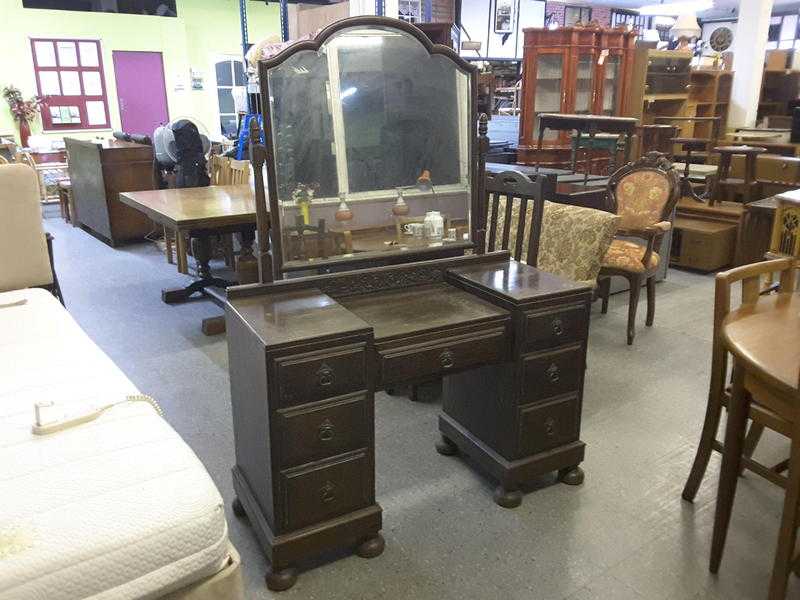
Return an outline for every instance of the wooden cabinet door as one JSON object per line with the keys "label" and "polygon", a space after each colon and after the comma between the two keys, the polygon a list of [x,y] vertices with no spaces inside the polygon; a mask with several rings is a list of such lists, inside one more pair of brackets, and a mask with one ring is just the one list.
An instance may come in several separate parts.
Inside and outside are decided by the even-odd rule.
{"label": "wooden cabinet door", "polygon": [[622,114],[624,97],[624,87],[626,80],[624,70],[624,53],[620,50],[609,50],[607,54],[601,55],[597,62],[603,64],[597,64],[596,99],[594,108],[595,114],[609,116],[617,116]]}
{"label": "wooden cabinet door", "polygon": [[[569,112],[569,107],[567,101],[567,83],[566,79],[568,54],[565,50],[542,48],[535,51],[532,61],[526,61],[525,68],[524,81],[531,82],[525,85],[523,97],[525,120],[520,132],[520,138],[533,140],[535,145],[539,133],[538,114],[543,113],[556,113]],[[551,145],[558,141],[558,132],[548,130],[544,138],[544,142]]]}

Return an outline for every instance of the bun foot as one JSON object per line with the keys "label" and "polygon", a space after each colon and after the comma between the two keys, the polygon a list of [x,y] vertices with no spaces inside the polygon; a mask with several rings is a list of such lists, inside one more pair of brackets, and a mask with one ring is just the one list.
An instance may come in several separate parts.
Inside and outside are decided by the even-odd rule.
{"label": "bun foot", "polygon": [[289,567],[278,571],[273,571],[271,568],[267,573],[265,578],[268,589],[275,591],[283,591],[289,589],[296,583],[297,577],[297,570]]}
{"label": "bun foot", "polygon": [[584,479],[584,472],[579,466],[572,467],[560,470],[558,474],[558,479],[563,483],[570,485],[579,485],[583,483]]}
{"label": "bun foot", "polygon": [[435,447],[437,452],[442,455],[446,456],[450,456],[457,455],[459,451],[457,446],[448,437],[442,436],[439,442],[436,443]]}
{"label": "bun foot", "polygon": [[232,503],[232,509],[235,516],[240,518],[244,518],[247,516],[244,508],[241,502],[237,496]]}
{"label": "bun foot", "polygon": [[502,485],[500,485],[495,489],[494,496],[495,503],[504,508],[515,508],[521,505],[523,495],[522,495],[521,491],[514,489],[507,489]]}
{"label": "bun foot", "polygon": [[376,536],[369,538],[363,542],[357,547],[356,552],[357,555],[363,558],[375,558],[383,553],[385,546],[385,540],[380,534],[376,534]]}

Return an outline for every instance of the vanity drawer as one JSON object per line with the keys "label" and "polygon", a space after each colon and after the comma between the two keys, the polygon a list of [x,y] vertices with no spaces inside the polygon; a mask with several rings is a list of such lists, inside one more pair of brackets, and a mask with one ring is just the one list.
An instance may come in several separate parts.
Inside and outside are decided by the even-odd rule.
{"label": "vanity drawer", "polygon": [[334,399],[330,401],[279,410],[277,414],[277,432],[282,466],[295,466],[365,447],[370,444],[371,413],[369,409],[371,405],[365,393],[358,393]]}
{"label": "vanity drawer", "polygon": [[283,407],[308,403],[366,389],[366,354],[364,344],[354,344],[330,350],[275,358],[275,368],[279,389],[279,407]]}
{"label": "vanity drawer", "polygon": [[373,491],[373,468],[367,451],[361,450],[340,456],[335,459],[305,467],[286,470],[281,472],[280,494],[284,512],[282,520],[284,531],[298,529],[369,505],[374,502]]}
{"label": "vanity drawer", "polygon": [[520,408],[520,422],[519,441],[520,455],[528,456],[554,448],[577,440],[579,436],[579,405],[577,395],[567,397],[527,406]]}
{"label": "vanity drawer", "polygon": [[542,352],[526,356],[523,360],[523,384],[521,404],[542,400],[555,396],[578,391],[584,368],[584,353],[582,345],[578,344],[569,347],[547,352]]}
{"label": "vanity drawer", "polygon": [[586,335],[588,315],[584,303],[566,308],[561,307],[527,312],[524,317],[524,338],[527,347],[532,350],[545,349],[573,342],[583,341]]}
{"label": "vanity drawer", "polygon": [[504,358],[508,341],[505,327],[496,327],[491,329],[453,337],[445,337],[434,342],[427,342],[378,350],[378,360],[382,386],[395,383],[402,383],[431,376],[440,376],[481,365],[499,362]]}

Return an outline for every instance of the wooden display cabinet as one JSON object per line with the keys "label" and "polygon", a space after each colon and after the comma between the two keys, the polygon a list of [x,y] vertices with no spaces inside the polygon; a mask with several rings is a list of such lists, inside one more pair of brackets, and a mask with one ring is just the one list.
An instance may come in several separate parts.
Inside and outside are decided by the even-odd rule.
{"label": "wooden display cabinet", "polygon": [[541,149],[537,148],[538,114],[549,113],[618,116],[625,113],[632,67],[635,33],[620,28],[608,29],[595,26],[580,27],[576,26],[554,30],[531,28],[524,30],[523,82],[518,157],[520,163],[562,168],[569,164],[571,141],[569,132],[548,132]]}
{"label": "wooden display cabinet", "polygon": [[656,117],[671,117],[684,116],[685,107],[689,99],[691,79],[690,62],[692,57],[691,52],[659,50],[643,47],[636,49],[632,67],[631,98],[623,114],[639,119],[642,125],[656,123]]}

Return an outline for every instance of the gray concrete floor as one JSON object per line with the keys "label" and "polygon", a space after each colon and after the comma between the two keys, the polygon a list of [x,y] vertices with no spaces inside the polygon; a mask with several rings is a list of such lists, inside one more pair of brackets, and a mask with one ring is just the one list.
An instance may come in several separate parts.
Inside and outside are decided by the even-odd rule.
{"label": "gray concrete floor", "polygon": [[[587,443],[586,482],[573,488],[544,479],[516,510],[505,510],[492,503],[492,484],[464,461],[435,453],[437,405],[377,394],[376,402],[377,496],[384,509],[385,553],[372,561],[352,556],[322,561],[301,575],[294,589],[273,596],[263,584],[266,563],[247,524],[233,517],[230,468],[234,460],[225,336],[203,337],[199,320],[222,312],[207,300],[169,307],[160,301],[160,289],[186,281],[151,243],[112,248],[65,224],[49,206],[45,226],[55,234],[56,262],[68,310],[142,391],[152,395],[163,405],[168,420],[201,458],[226,500],[231,539],[242,555],[248,598],[357,599],[563,599],[664,600],[765,598],[783,498],[776,487],[750,474],[741,479],[724,559],[718,577],[707,572],[719,459],[715,457],[694,505],[681,501],[680,493],[695,450],[704,412],[710,356],[713,277],[674,270],[657,289],[658,305],[654,328],[644,328],[644,306],[640,311],[638,335],[633,347],[625,346],[626,297],[612,297],[609,315],[599,314],[599,303],[593,307],[581,437]],[[788,453],[786,440],[769,436],[756,456],[777,462]],[[800,597],[798,581],[792,577],[790,597]]]}

